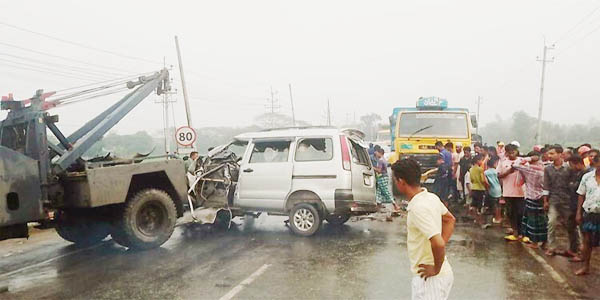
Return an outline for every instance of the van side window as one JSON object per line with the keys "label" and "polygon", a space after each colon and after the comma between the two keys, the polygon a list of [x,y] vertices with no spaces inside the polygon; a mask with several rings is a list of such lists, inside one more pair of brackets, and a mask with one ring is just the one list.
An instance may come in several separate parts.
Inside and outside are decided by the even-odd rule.
{"label": "van side window", "polygon": [[333,159],[333,143],[332,139],[328,138],[310,138],[301,140],[297,147],[295,156],[295,160],[299,162],[306,161],[327,161]]}
{"label": "van side window", "polygon": [[369,166],[371,165],[370,163],[370,159],[365,149],[358,144],[351,140],[349,140],[351,144],[351,154],[354,162],[358,164]]}
{"label": "van side window", "polygon": [[287,162],[288,160],[290,144],[290,141],[267,141],[263,142],[255,142],[250,159],[249,163],[270,163]]}

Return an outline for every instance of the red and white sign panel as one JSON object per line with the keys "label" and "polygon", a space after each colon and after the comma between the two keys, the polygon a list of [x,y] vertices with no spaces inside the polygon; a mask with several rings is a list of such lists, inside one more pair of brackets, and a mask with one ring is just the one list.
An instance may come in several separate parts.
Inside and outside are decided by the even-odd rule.
{"label": "red and white sign panel", "polygon": [[192,146],[196,140],[197,136],[195,130],[192,128],[187,126],[183,126],[183,127],[178,128],[175,134],[175,138],[177,143],[182,146]]}

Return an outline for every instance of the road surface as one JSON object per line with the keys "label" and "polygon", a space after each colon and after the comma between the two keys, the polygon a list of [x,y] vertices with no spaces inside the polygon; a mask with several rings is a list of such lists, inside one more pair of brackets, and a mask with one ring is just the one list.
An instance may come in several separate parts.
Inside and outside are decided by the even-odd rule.
{"label": "road surface", "polygon": [[[12,240],[0,242],[0,288],[4,287],[4,292],[0,292],[0,299],[291,299],[409,299],[411,278],[406,248],[406,222],[404,217],[395,218],[393,222],[353,219],[342,227],[329,226],[325,222],[323,230],[313,237],[305,238],[294,236],[284,224],[285,218],[262,215],[258,219],[234,220],[239,225],[226,232],[211,230],[205,227],[179,227],[169,241],[159,249],[142,252],[131,251],[115,244],[109,239],[96,246],[81,249],[62,240],[52,230],[36,231],[29,240]],[[593,266],[594,275],[582,278],[570,275],[578,265],[568,263],[564,257],[545,258],[541,251],[533,251],[518,243],[503,242],[501,228],[482,230],[468,223],[459,223],[448,248],[448,257],[456,276],[450,299],[593,299],[600,283],[600,266]]]}

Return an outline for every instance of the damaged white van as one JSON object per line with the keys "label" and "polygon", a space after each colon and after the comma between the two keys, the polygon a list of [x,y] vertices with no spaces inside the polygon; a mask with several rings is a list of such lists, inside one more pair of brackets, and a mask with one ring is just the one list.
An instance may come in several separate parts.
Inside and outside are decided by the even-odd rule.
{"label": "damaged white van", "polygon": [[350,129],[342,130],[330,127],[296,127],[292,128],[267,130],[239,135],[229,144],[213,149],[204,159],[197,162],[195,174],[197,178],[190,188],[190,207],[200,207],[195,214],[209,215],[209,222],[213,221],[220,212],[226,211],[230,218],[247,214],[265,212],[271,215],[289,215],[289,226],[294,233],[304,236],[310,236],[318,231],[324,220],[332,224],[339,225],[345,223],[351,216],[372,213],[377,210],[376,201],[375,174],[363,139],[365,134],[357,130]]}

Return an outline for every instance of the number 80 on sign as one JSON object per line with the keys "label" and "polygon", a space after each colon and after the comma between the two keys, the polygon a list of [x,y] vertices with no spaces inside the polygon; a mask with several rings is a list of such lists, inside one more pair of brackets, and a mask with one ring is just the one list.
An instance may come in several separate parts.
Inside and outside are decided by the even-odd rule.
{"label": "number 80 on sign", "polygon": [[182,126],[176,130],[175,137],[177,143],[182,146],[192,146],[196,140],[197,136],[195,130],[192,128],[188,126]]}

